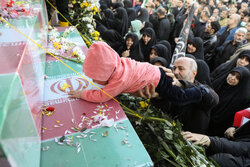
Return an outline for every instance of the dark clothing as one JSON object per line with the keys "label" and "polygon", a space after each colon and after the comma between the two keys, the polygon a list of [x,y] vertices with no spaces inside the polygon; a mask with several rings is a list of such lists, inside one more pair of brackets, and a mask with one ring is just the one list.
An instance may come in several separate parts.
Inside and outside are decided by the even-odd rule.
{"label": "dark clothing", "polygon": [[132,26],[131,25],[131,21],[132,21],[136,19],[136,12],[134,8],[128,8],[126,9],[128,16],[128,27]]}
{"label": "dark clothing", "polygon": [[192,103],[197,102],[201,100],[204,94],[206,94],[207,90],[204,86],[201,85],[196,87],[190,87],[186,89],[182,89],[177,86],[172,85],[173,79],[170,77],[166,76],[165,72],[160,68],[159,68],[161,72],[161,77],[159,82],[156,88],[156,90],[159,94],[161,96],[175,104],[182,105],[186,105]]}
{"label": "dark clothing", "polygon": [[156,34],[157,41],[158,40],[169,40],[170,32],[171,28],[169,20],[168,21],[167,17],[165,17],[163,18],[158,20],[158,22],[156,26],[157,27],[154,27]]}
{"label": "dark clothing", "polygon": [[137,16],[137,20],[140,20],[142,23],[146,21],[149,21],[149,14],[146,8],[140,8],[139,10],[140,14],[141,15]]}
{"label": "dark clothing", "polygon": [[[59,12],[67,19],[66,21],[59,13],[58,15],[58,19],[63,22],[67,22],[67,20],[70,22],[71,22],[71,21],[68,9],[69,0],[56,0],[56,6]],[[50,11],[51,7],[50,4],[47,3],[47,1],[46,1],[46,5],[48,13],[48,20],[52,19],[51,18]]]}
{"label": "dark clothing", "polygon": [[[212,110],[211,115],[210,135],[215,136],[223,136],[226,129],[232,126],[233,124],[234,114],[238,111],[244,109],[245,105],[249,102],[250,92],[249,93],[250,85],[249,81],[250,77],[250,73],[249,70],[245,67],[235,67],[234,69],[217,79],[212,82],[212,85],[215,91],[218,93],[220,100],[219,104]],[[237,85],[233,86],[229,85],[227,82],[227,78],[229,73],[231,73],[232,72],[238,72],[240,75],[239,83]]]}
{"label": "dark clothing", "polygon": [[[162,40],[158,42],[158,44],[162,44],[168,48],[170,54],[171,53],[172,56],[172,48],[171,48],[171,44],[167,40]],[[171,56],[171,57],[173,57]]]}
{"label": "dark clothing", "polygon": [[218,67],[220,64],[224,63],[234,54],[238,47],[242,45],[241,43],[237,43],[233,44],[233,39],[232,41],[228,41],[223,44],[221,48],[218,52],[215,58],[214,63],[214,68]]}
{"label": "dark clothing", "polygon": [[213,60],[214,56],[214,52],[216,47],[217,40],[217,36],[218,35],[214,34],[211,35],[205,32],[202,37],[203,41],[204,41],[203,45],[204,51],[204,59],[209,66],[210,67],[211,67],[214,59]]}
{"label": "dark clothing", "polygon": [[151,37],[150,41],[149,41],[146,46],[142,38],[140,40],[140,44],[141,50],[143,54],[144,58],[144,61],[149,62],[149,57],[152,46],[155,45],[156,41],[156,38],[154,30],[152,28],[148,27],[148,28],[143,29],[142,33],[143,35],[145,34]]}
{"label": "dark clothing", "polygon": [[[211,82],[213,82],[229,72],[235,67],[236,67],[236,65],[238,58],[244,57],[245,56],[249,58],[250,60],[250,50],[244,50],[246,51],[242,51],[236,58],[229,62],[224,63],[222,64],[213,71],[210,76],[211,80]],[[250,64],[245,67],[248,68],[250,71]]]}
{"label": "dark clothing", "polygon": [[194,27],[192,31],[193,31],[195,37],[202,37],[203,34],[205,30],[206,22],[204,22],[204,23],[200,21],[196,18],[197,19],[194,24]]}
{"label": "dark clothing", "polygon": [[112,27],[110,28],[114,29],[123,36],[128,32],[128,17],[127,13],[125,9],[121,7],[120,7],[116,9],[115,19],[109,19],[108,22],[109,22],[108,24]]}
{"label": "dark clothing", "polygon": [[[210,116],[210,112],[213,107],[218,104],[219,100],[218,96],[213,89],[212,89],[208,86],[204,86],[207,90],[203,95],[201,100],[196,102],[191,103],[187,105],[182,106],[178,105],[171,105],[171,106],[167,113],[171,114],[172,118],[177,118],[183,125],[183,129],[186,131],[190,131],[196,133],[207,134],[207,131],[209,126]],[[184,90],[191,87],[198,87],[203,85],[196,81],[192,83],[185,81],[181,81],[184,87]]]}
{"label": "dark clothing", "polygon": [[122,46],[119,48],[118,53],[122,58],[122,53],[127,50],[129,49],[127,49],[126,40],[129,38],[131,38],[133,42],[133,43],[129,50],[129,55],[128,57],[137,61],[142,61],[140,62],[144,61],[144,58],[142,53],[141,50],[138,37],[136,34],[132,33],[128,33],[126,36],[126,38]]}
{"label": "dark clothing", "polygon": [[152,49],[154,49],[159,57],[162,57],[166,59],[167,63],[167,66],[168,68],[171,62],[171,54],[168,49],[167,47],[166,47],[162,44],[157,44],[153,46]]}
{"label": "dark clothing", "polygon": [[196,51],[192,53],[189,53],[187,49],[187,52],[188,54],[192,54],[196,59],[199,59],[204,60],[204,53],[203,44],[203,40],[199,37],[195,37],[189,41],[188,40],[188,44],[193,44],[196,49]]}
{"label": "dark clothing", "polygon": [[197,73],[195,77],[195,81],[196,80],[203,84],[211,86],[210,74],[210,70],[207,64],[204,60],[197,59],[196,61],[197,65]]}
{"label": "dark clothing", "polygon": [[246,123],[241,127],[237,129],[233,140],[229,140],[225,138],[213,137],[209,137],[210,139],[210,145],[207,150],[208,154],[212,155],[212,158],[222,167],[249,167],[250,165],[250,121]]}
{"label": "dark clothing", "polygon": [[108,30],[107,30],[101,35],[102,39],[106,41],[108,45],[116,51],[118,51],[118,49],[119,49],[122,44],[123,46],[124,41],[123,37],[116,31],[112,29]]}
{"label": "dark clothing", "polygon": [[126,9],[134,7],[133,6],[132,2],[129,0],[125,0],[123,2],[125,10]]}

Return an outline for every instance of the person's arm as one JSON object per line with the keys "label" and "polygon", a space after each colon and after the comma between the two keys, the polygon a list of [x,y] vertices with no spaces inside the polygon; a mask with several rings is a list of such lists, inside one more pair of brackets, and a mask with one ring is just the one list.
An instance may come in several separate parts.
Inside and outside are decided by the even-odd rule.
{"label": "person's arm", "polygon": [[227,153],[231,154],[235,156],[245,156],[249,154],[250,146],[250,142],[240,141],[231,141],[225,138],[213,137],[209,137],[210,141],[211,142],[209,147],[208,148],[209,152],[214,153],[212,154],[219,153]]}

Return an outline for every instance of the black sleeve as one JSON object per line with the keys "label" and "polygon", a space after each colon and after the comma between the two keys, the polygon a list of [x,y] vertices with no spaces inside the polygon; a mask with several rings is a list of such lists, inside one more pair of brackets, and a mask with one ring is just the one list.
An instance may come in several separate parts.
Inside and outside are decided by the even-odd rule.
{"label": "black sleeve", "polygon": [[173,86],[172,84],[173,80],[171,77],[166,76],[165,72],[161,69],[161,78],[159,83],[156,89],[160,96],[175,104],[180,105],[186,105],[192,103],[201,101],[203,95],[207,90],[202,86],[197,86],[185,89],[184,90],[177,86]]}
{"label": "black sleeve", "polygon": [[208,146],[208,151],[213,154],[218,153],[228,153],[233,155],[234,156],[248,156],[250,153],[250,142],[242,141],[231,141],[225,138],[213,137],[209,137],[211,142],[209,148]]}
{"label": "black sleeve", "polygon": [[[212,108],[218,104],[219,102],[219,97],[215,91],[210,87],[207,85],[201,85],[201,87],[207,91],[203,91],[202,97],[202,101],[201,102],[203,107],[206,108]],[[180,80],[181,84],[182,84],[184,89],[190,88],[196,86],[196,85],[197,84],[186,81]]]}

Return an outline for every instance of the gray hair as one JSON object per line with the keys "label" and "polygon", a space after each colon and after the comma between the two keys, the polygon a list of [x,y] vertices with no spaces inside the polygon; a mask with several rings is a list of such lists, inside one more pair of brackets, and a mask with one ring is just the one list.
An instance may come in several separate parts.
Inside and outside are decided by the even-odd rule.
{"label": "gray hair", "polygon": [[191,72],[196,71],[197,71],[197,64],[195,60],[191,58],[187,57],[181,57],[176,60],[184,59],[182,60],[187,60],[190,64],[190,68]]}
{"label": "gray hair", "polygon": [[243,27],[241,27],[237,29],[235,33],[244,33],[246,36],[247,32],[247,29]]}

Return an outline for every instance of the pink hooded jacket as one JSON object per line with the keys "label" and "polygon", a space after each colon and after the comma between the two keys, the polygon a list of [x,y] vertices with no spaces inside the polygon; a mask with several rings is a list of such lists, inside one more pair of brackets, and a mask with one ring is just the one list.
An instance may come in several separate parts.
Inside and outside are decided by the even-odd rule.
{"label": "pink hooded jacket", "polygon": [[83,65],[83,71],[85,75],[95,80],[104,81],[108,81],[108,85],[107,83],[101,92],[101,90],[86,90],[82,92],[81,98],[87,101],[94,102],[104,102],[110,100],[111,98],[103,92],[104,91],[111,96],[114,97],[122,93],[130,93],[135,92],[143,88],[147,85],[153,84],[156,88],[160,80],[160,72],[159,67],[152,65],[148,63],[143,63],[135,61],[129,58],[120,58],[118,54],[109,46],[104,42],[96,42],[92,44],[87,53],[86,58]]}

